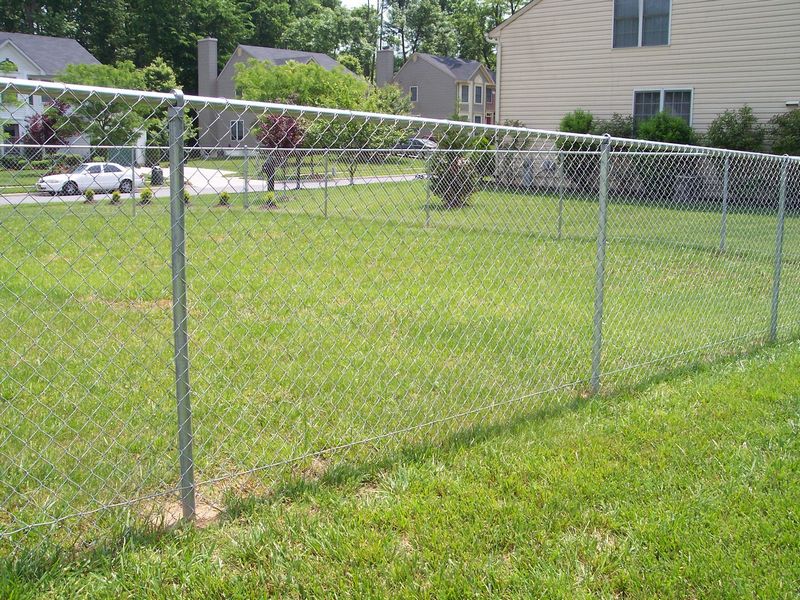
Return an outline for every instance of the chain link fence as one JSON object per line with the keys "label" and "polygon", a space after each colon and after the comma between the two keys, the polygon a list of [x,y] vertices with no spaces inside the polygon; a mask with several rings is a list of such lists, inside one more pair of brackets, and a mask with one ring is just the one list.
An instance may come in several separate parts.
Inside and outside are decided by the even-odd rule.
{"label": "chain link fence", "polygon": [[189,518],[240,495],[259,496],[296,477],[318,477],[342,462],[365,462],[410,445],[445,442],[449,437],[566,407],[596,394],[635,385],[671,369],[738,353],[763,343],[795,337],[800,328],[800,159],[523,129],[282,105],[1,79],[3,130],[0,182],[0,539],[3,554],[36,545],[79,546],[176,511]]}

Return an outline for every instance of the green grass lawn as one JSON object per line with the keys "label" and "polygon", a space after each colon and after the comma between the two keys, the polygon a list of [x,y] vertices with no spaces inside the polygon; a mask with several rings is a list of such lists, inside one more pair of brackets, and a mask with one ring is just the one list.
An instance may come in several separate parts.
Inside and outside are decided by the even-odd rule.
{"label": "green grass lawn", "polygon": [[378,460],[296,478],[269,496],[229,502],[218,521],[203,529],[183,527],[164,533],[138,528],[126,529],[116,544],[101,547],[77,560],[39,561],[29,556],[0,567],[0,596],[14,599],[69,598],[535,598],[796,598],[799,588],[800,424],[800,346],[795,342],[646,385],[628,393],[548,408],[502,426],[479,425],[436,445],[422,443]]}
{"label": "green grass lawn", "polygon": [[0,195],[14,193],[31,191],[35,189],[35,185],[39,178],[49,173],[48,169],[42,170],[27,169],[11,170],[0,167]]}
{"label": "green grass lawn", "polygon": [[[327,220],[323,190],[302,190],[279,196],[279,208],[243,210],[241,197],[233,195],[233,208],[215,208],[215,198],[195,198],[187,216],[189,321],[196,474],[206,498],[223,503],[229,487],[215,479],[267,465],[277,466],[236,479],[245,496],[268,489],[314,463],[310,453],[369,440],[347,452],[325,455],[328,466],[384,455],[419,441],[442,442],[466,428],[504,422],[536,410],[558,410],[585,396],[590,372],[595,263],[596,203],[567,197],[559,240],[557,198],[483,191],[466,208],[447,211],[426,200],[425,181],[329,189]],[[0,260],[0,411],[7,434],[0,438],[0,480],[0,525],[6,530],[174,489],[177,473],[172,347],[169,215],[164,198],[132,215],[131,206],[60,204],[0,209],[3,250]],[[665,370],[747,349],[764,341],[769,325],[775,231],[774,215],[736,213],[729,216],[729,252],[718,253],[718,213],[614,204],[610,209],[603,363],[605,392],[621,388]],[[143,517],[154,501],[89,516],[56,529],[39,528],[14,542],[70,544],[76,539],[105,539],[127,520]],[[779,332],[782,340],[796,336],[800,325],[800,219],[788,218]]]}

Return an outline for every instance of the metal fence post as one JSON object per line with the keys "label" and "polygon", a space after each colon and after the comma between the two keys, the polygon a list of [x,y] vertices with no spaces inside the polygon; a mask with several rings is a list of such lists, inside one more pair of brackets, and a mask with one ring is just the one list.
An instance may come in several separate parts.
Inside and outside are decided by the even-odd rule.
{"label": "metal fence post", "polygon": [[595,288],[593,327],[593,338],[591,384],[591,391],[593,395],[598,393],[600,386],[602,343],[602,331],[604,299],[606,237],[609,162],[610,148],[610,137],[607,133],[601,147],[599,183],[599,204]]}
{"label": "metal fence post", "polygon": [[195,501],[193,451],[189,375],[188,336],[188,320],[186,285],[185,218],[185,207],[183,199],[184,184],[184,100],[182,92],[175,91],[175,106],[169,107],[169,143],[171,248],[173,307],[174,355],[176,374],[175,380],[178,424],[178,442],[180,473],[180,494],[184,519],[193,519],[195,515]]}
{"label": "metal fence post", "polygon": [[132,206],[132,216],[135,217],[136,215],[136,207],[135,184],[136,180],[135,175],[135,151],[132,146],[131,171],[131,186],[130,195]]}
{"label": "metal fence post", "polygon": [[727,222],[729,199],[730,164],[730,157],[726,156],[724,161],[723,180],[722,209],[721,231],[720,238],[720,252],[726,252]]}
{"label": "metal fence post", "polygon": [[564,182],[563,159],[560,155],[559,160],[557,164],[557,168],[559,176],[559,193],[558,216],[558,232],[557,237],[560,241],[562,237],[563,223],[564,197]]}
{"label": "metal fence post", "polygon": [[328,152],[324,150],[324,200],[323,213],[325,218],[329,217],[328,216],[328,175]]}
{"label": "metal fence post", "polygon": [[769,339],[770,343],[777,339],[779,299],[780,285],[782,266],[785,210],[787,191],[787,174],[789,161],[788,156],[784,156],[781,163],[779,195],[778,216],[776,236],[776,244],[774,274],[772,295],[771,316]]}
{"label": "metal fence post", "polygon": [[249,153],[248,146],[245,144],[244,149],[243,175],[244,181],[243,206],[245,209],[249,208],[249,198],[248,194],[249,190],[249,168],[248,170],[249,162]]}

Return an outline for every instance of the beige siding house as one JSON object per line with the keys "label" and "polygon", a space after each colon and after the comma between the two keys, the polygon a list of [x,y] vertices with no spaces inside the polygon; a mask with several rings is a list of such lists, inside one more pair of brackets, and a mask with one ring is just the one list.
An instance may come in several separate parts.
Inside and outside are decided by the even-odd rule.
{"label": "beige siding house", "polygon": [[413,53],[397,72],[393,73],[394,57],[392,49],[384,49],[377,52],[376,82],[379,86],[392,82],[409,94],[412,102],[412,114],[429,118],[447,119],[457,115],[470,122],[491,124],[495,122],[495,89],[494,74],[481,62],[450,57],[437,56],[420,52]]}
{"label": "beige siding house", "polygon": [[515,118],[534,128],[557,129],[563,114],[580,107],[603,119],[616,112],[642,120],[662,109],[684,117],[701,133],[721,111],[749,104],[763,122],[781,112],[797,108],[800,101],[800,0],[535,0],[489,33],[498,43],[497,122]]}

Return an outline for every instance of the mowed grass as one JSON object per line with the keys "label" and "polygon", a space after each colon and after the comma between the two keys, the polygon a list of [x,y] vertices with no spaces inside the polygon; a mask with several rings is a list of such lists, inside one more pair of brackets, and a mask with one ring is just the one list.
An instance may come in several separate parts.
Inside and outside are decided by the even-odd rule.
{"label": "mowed grass", "polygon": [[5,194],[23,192],[34,190],[37,180],[45,175],[49,174],[48,170],[23,169],[15,170],[0,168],[0,194]]}
{"label": "mowed grass", "polygon": [[472,598],[796,598],[800,584],[800,442],[800,344],[795,342],[652,382],[626,394],[575,402],[534,413],[503,426],[477,426],[438,444],[421,444],[378,460],[333,469],[322,475],[296,478],[266,497],[229,501],[219,521],[203,529],[185,526],[166,532],[123,526],[120,540],[74,560],[26,556],[0,566],[0,595],[9,598]]}
{"label": "mowed grass", "polygon": [[[467,427],[497,423],[547,407],[560,407],[586,395],[591,362],[597,215],[597,202],[565,197],[560,239],[557,232],[559,198],[488,191],[478,192],[467,208],[445,211],[426,195],[425,181],[329,188],[326,219],[324,190],[303,190],[278,195],[278,209],[242,208],[243,198],[234,194],[231,208],[217,208],[213,197],[195,198],[187,214],[189,323],[196,476],[201,483],[271,465],[242,479],[247,490],[265,490],[313,462],[310,453],[366,441],[350,452],[324,455],[327,466],[389,452],[421,440],[437,442]],[[0,301],[0,393],[4,430],[0,484],[0,523],[8,530],[174,489],[178,478],[173,376],[169,216],[164,198],[147,207],[65,204],[1,208]],[[606,392],[664,370],[736,352],[764,342],[769,326],[775,239],[775,215],[735,213],[728,220],[728,253],[718,253],[719,214],[616,203],[610,207],[603,365]],[[800,322],[800,225],[796,216],[787,218],[779,335],[782,340],[796,336]],[[81,536],[102,539],[127,519],[137,520],[154,502],[96,514],[81,521]],[[40,528],[14,541],[70,541],[76,532],[70,520],[58,529]],[[226,486],[216,483],[200,487],[207,497],[220,502]],[[300,465],[279,466],[300,456]]]}

